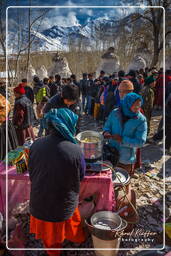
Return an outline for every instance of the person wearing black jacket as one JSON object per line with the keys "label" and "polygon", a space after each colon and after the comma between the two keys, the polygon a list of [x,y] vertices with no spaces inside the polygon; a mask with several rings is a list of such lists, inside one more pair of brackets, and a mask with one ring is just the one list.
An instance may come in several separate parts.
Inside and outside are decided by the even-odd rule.
{"label": "person wearing black jacket", "polygon": [[24,143],[26,138],[29,137],[33,139],[35,138],[32,126],[33,126],[34,120],[34,116],[32,102],[25,96],[25,92],[24,87],[20,84],[18,87],[14,88],[15,100],[13,115],[13,123],[14,127],[15,127],[19,145],[22,146]]}
{"label": "person wearing black jacket", "polygon": [[39,77],[35,75],[33,78],[33,92],[35,96],[36,96],[39,90],[39,89],[43,87],[43,83],[39,78]]}
{"label": "person wearing black jacket", "polygon": [[[53,108],[68,108],[77,114],[80,115],[80,107],[78,103],[79,99],[79,94],[78,87],[75,85],[67,85],[62,88],[62,92],[61,94],[57,94],[50,99],[49,100],[44,109],[44,113],[46,113],[52,109]],[[77,128],[77,133],[79,130],[79,121],[78,119]]]}
{"label": "person wearing black jacket", "polygon": [[50,97],[52,97],[51,94],[51,88],[53,87],[54,83],[54,77],[53,76],[49,76],[48,85],[50,92]]}
{"label": "person wearing black jacket", "polygon": [[88,113],[90,116],[92,113],[92,99],[94,92],[95,85],[94,84],[93,76],[92,74],[88,74],[87,89],[87,101],[85,109],[85,113]]}
{"label": "person wearing black jacket", "polygon": [[50,92],[50,97],[52,97],[57,94],[61,93],[62,89],[61,80],[61,76],[58,74],[56,74],[55,77],[55,81],[53,83],[49,84]]}
{"label": "person wearing black jacket", "polygon": [[69,77],[71,78],[71,83],[75,85],[79,88],[79,96],[80,94],[80,85],[76,78],[76,76],[77,75],[73,74]]}
{"label": "person wearing black jacket", "polygon": [[32,103],[33,105],[34,101],[34,96],[33,89],[29,86],[27,84],[27,79],[22,79],[22,86],[23,86],[25,90],[25,94],[28,99],[30,99],[30,100]]}
{"label": "person wearing black jacket", "polygon": [[139,84],[137,77],[136,79],[136,71],[134,70],[130,70],[128,74],[128,78],[133,84],[134,88],[134,92],[138,94],[140,94],[142,89],[141,86],[140,82]]}
{"label": "person wearing black jacket", "polygon": [[87,73],[83,73],[83,79],[80,80],[80,89],[82,96],[82,112],[86,111],[85,110],[85,106],[87,97],[87,86],[88,84]]}
{"label": "person wearing black jacket", "polygon": [[[74,136],[76,123],[78,116],[70,110],[66,108],[59,109],[53,109],[45,116],[51,124],[53,128],[49,136],[36,140],[33,144],[30,149],[28,167],[31,184],[30,203],[30,211],[31,215],[30,220],[30,233],[33,233],[43,240],[44,246],[47,248],[61,248],[62,244],[65,239],[75,242],[80,243],[85,240],[84,232],[81,227],[81,220],[78,208],[80,185],[80,181],[84,178],[85,172],[85,161],[80,148],[76,143]],[[52,251],[47,251],[48,255],[54,255]],[[55,255],[60,255],[60,251],[56,251]]]}

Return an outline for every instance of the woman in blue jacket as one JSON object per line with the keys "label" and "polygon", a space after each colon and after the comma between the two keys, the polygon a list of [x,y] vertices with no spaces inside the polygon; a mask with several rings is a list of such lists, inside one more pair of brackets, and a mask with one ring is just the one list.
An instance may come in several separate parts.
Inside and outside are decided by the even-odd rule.
{"label": "woman in blue jacket", "polygon": [[140,113],[140,109],[142,104],[142,100],[141,96],[135,93],[130,93],[125,96],[121,102],[121,106],[118,108],[113,110],[109,116],[104,126],[104,137],[109,139],[109,146],[118,150],[119,154],[119,162],[118,166],[123,168],[127,170],[130,175],[134,175],[134,164],[136,160],[136,149],[142,147],[145,143],[147,135],[147,124],[145,116]]}

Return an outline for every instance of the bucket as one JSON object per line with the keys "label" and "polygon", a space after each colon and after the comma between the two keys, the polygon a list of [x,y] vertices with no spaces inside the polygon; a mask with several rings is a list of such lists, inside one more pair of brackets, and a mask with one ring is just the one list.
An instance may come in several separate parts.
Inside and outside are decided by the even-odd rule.
{"label": "bucket", "polygon": [[116,232],[122,225],[122,220],[120,216],[116,213],[109,211],[100,211],[98,212],[97,212],[92,215],[90,220],[92,225],[94,229],[93,232],[95,236],[103,240],[113,240],[114,237]]}
{"label": "bucket", "polygon": [[[87,226],[89,231],[91,232],[93,244],[94,248],[103,248],[99,250],[95,250],[95,254],[98,256],[117,256],[120,245],[121,237],[114,237],[112,240],[110,236],[110,240],[106,240],[99,238],[96,234],[96,233],[98,234],[94,229],[94,228],[86,219],[85,222]],[[127,226],[127,222],[124,220],[122,220],[122,224],[120,228],[118,228],[117,232],[120,232],[124,230]],[[118,249],[116,250],[102,250],[105,249],[109,249],[109,248],[114,249]],[[115,233],[116,235],[116,232]]]}
{"label": "bucket", "polygon": [[[93,244],[94,248],[102,248],[102,250],[95,250],[95,254],[98,256],[117,256],[119,247],[120,247],[120,242],[121,238],[116,238],[115,240],[111,240],[107,241],[106,240],[102,240],[93,235],[92,236]],[[103,249],[107,248],[105,249],[109,248],[113,248],[112,249],[116,248],[118,250],[103,250]]]}

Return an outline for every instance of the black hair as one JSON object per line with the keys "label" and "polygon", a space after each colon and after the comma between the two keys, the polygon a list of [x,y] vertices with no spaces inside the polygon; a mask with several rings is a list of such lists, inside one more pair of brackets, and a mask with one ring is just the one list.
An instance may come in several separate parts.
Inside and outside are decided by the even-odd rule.
{"label": "black hair", "polygon": [[48,83],[49,79],[45,77],[43,80],[43,83]]}
{"label": "black hair", "polygon": [[100,74],[104,74],[106,73],[102,70],[101,69]]}
{"label": "black hair", "polygon": [[128,74],[130,76],[136,77],[136,71],[134,70],[130,70]]}
{"label": "black hair", "polygon": [[70,77],[71,79],[76,80],[76,75],[74,74],[73,73]]}
{"label": "black hair", "polygon": [[49,76],[49,79],[54,79],[54,76]]}
{"label": "black hair", "polygon": [[83,73],[82,75],[83,77],[87,77],[87,73]]}
{"label": "black hair", "polygon": [[56,74],[55,77],[56,80],[60,81],[61,80],[61,76],[58,74]]}
{"label": "black hair", "polygon": [[62,90],[62,95],[63,99],[66,99],[74,101],[78,101],[79,97],[79,90],[77,86],[75,85],[69,84],[71,85],[65,85]]}
{"label": "black hair", "polygon": [[40,80],[38,76],[34,76],[33,79],[34,82],[39,82]]}
{"label": "black hair", "polygon": [[27,83],[27,79],[25,78],[21,80],[23,83]]}
{"label": "black hair", "polygon": [[125,71],[124,70],[120,70],[118,73],[118,77],[124,77],[125,75]]}

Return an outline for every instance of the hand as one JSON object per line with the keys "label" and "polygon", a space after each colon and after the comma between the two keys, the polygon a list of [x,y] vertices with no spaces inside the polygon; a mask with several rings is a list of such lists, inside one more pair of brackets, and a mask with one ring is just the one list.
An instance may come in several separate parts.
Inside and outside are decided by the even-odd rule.
{"label": "hand", "polygon": [[122,142],[122,137],[120,135],[116,134],[114,135],[112,135],[112,139],[116,140],[119,144],[120,143]]}
{"label": "hand", "polygon": [[104,134],[104,138],[108,139],[112,138],[112,136],[109,132],[105,132]]}

